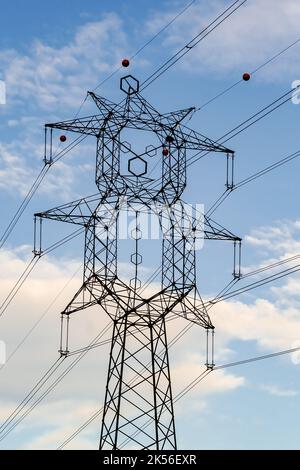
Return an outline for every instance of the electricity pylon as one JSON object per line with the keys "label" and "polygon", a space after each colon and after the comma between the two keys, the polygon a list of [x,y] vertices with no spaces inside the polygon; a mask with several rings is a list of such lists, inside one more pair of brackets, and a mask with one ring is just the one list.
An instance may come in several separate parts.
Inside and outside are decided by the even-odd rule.
{"label": "electricity pylon", "polygon": [[[187,153],[203,151],[225,153],[228,160],[233,159],[233,151],[186,127],[183,122],[195,109],[191,108],[163,114],[159,113],[139,93],[139,82],[131,75],[121,78],[121,88],[127,97],[118,105],[91,92],[87,93],[99,110],[97,115],[45,125],[51,129],[51,150],[53,129],[94,136],[97,142],[95,182],[98,188],[98,193],[38,214],[39,219],[47,218],[83,226],[85,231],[84,274],[83,283],[62,313],[63,338],[60,351],[63,356],[68,354],[68,327],[70,314],[98,304],[114,322],[110,353],[100,443],[100,449],[118,449],[125,444],[138,449],[177,449],[166,328],[166,319],[172,315],[179,315],[199,325],[209,331],[213,331],[213,326],[196,287],[195,253],[197,238],[199,234],[199,218],[187,214],[181,196],[186,186],[186,163]],[[140,277],[143,260],[142,253],[143,227],[141,221],[141,213],[155,213],[162,233],[162,249],[159,287],[150,292],[142,287]],[[118,236],[120,214],[125,210],[134,212],[134,223],[125,250],[135,274],[130,281],[124,276],[118,262],[121,242]],[[239,241],[237,236],[202,216],[204,238],[211,239]],[[142,134],[143,150],[136,151],[126,139],[128,132],[134,132],[134,140],[141,141],[138,132]],[[213,367],[213,360],[207,359],[207,367]],[[52,154],[45,159],[51,164]]]}

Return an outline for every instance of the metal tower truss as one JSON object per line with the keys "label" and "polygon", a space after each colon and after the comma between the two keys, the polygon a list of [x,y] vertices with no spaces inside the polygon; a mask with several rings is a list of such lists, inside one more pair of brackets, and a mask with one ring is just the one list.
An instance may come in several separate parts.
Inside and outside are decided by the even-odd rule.
{"label": "metal tower truss", "polygon": [[[70,314],[98,304],[113,321],[113,329],[100,442],[100,449],[118,449],[125,440],[130,447],[141,449],[176,449],[176,439],[166,329],[166,316],[179,315],[211,332],[214,328],[197,289],[195,263],[196,244],[199,238],[233,241],[235,248],[240,246],[240,239],[202,213],[200,217],[187,213],[181,197],[186,185],[186,157],[200,151],[224,153],[228,158],[234,154],[231,150],[184,126],[183,122],[194,108],[161,114],[139,94],[139,81],[130,75],[121,78],[121,88],[127,97],[118,105],[93,93],[88,94],[99,110],[96,115],[45,125],[52,135],[46,146],[51,152],[45,155],[45,160],[52,161],[52,138],[54,128],[96,137],[96,165],[95,180],[98,190],[97,194],[36,214],[36,218],[54,220],[82,226],[85,234],[84,268],[82,284],[62,313],[62,339],[60,349],[61,355],[68,355],[68,329]],[[156,215],[162,237],[160,280],[160,288],[144,289],[141,279],[141,268],[144,264],[142,242],[144,235],[140,216],[144,213]],[[130,280],[123,275],[118,263],[120,252],[120,214],[127,209],[134,213],[134,223],[125,250],[134,274]],[[127,131],[142,132],[143,150],[134,149],[134,145],[125,140]],[[207,367],[213,367],[213,358],[207,359]],[[235,277],[239,276],[239,269],[234,268]]]}

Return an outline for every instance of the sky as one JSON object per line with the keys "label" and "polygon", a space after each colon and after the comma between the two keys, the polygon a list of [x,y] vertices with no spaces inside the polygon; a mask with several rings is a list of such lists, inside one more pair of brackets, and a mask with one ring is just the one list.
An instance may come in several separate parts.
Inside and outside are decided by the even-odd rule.
{"label": "sky", "polygon": [[[94,104],[85,99],[87,90],[93,90],[117,69],[116,74],[97,89],[98,94],[118,103],[124,97],[118,83],[124,71],[118,69],[122,58],[132,56],[177,14],[189,2],[170,0],[158,1],[54,0],[47,5],[35,0],[2,1],[0,20],[0,79],[6,83],[6,104],[0,105],[0,186],[1,208],[0,233],[4,230],[42,167],[44,124],[74,117],[82,104],[80,116],[95,113]],[[288,355],[268,360],[214,372],[175,405],[178,446],[183,449],[299,449],[300,361],[298,357]],[[250,72],[299,38],[300,6],[298,0],[249,0],[234,15],[208,36],[183,59],[145,90],[144,97],[160,111],[167,112],[192,106],[198,108],[240,79],[244,72]],[[0,419],[4,421],[58,356],[59,338],[59,314],[82,282],[83,239],[79,238],[41,259],[22,288],[0,320],[0,339],[6,343],[8,356],[22,344],[0,371],[1,394]],[[295,160],[232,193],[213,215],[215,220],[243,239],[242,273],[300,253],[300,223],[298,201],[300,161]],[[220,364],[300,346],[300,277],[295,274],[214,306],[210,312],[216,331],[216,363]],[[55,449],[103,404],[109,350],[107,345],[92,350],[62,381],[0,444],[3,449]],[[0,251],[1,272],[0,299],[4,300],[32,256],[33,214],[96,192],[94,173],[96,146],[92,138],[87,140],[51,168],[8,241]],[[242,82],[194,114],[187,125],[215,140],[290,89],[294,80],[300,80],[299,43],[253,75],[249,82]],[[299,149],[300,105],[289,102],[226,144],[236,152],[235,181],[239,181]],[[131,61],[129,72],[142,81],[231,3],[223,0],[198,0]],[[197,280],[201,294],[206,300],[219,292],[232,278],[232,247],[229,243],[206,241],[197,254]],[[226,165],[223,155],[211,154],[190,167],[184,200],[208,208],[224,191]],[[201,328],[195,326],[169,350],[174,395],[204,370],[205,335]],[[83,311],[71,322],[70,339],[72,348],[84,346],[109,322],[102,311]],[[97,449],[101,423],[99,417],[65,448]],[[54,222],[44,224],[44,242],[46,246],[70,233],[71,229]],[[144,272],[153,267],[158,251],[158,242],[149,240]],[[170,341],[186,324],[183,318],[167,323]],[[59,146],[59,134],[55,133],[55,147]],[[126,275],[126,260],[120,267]]]}

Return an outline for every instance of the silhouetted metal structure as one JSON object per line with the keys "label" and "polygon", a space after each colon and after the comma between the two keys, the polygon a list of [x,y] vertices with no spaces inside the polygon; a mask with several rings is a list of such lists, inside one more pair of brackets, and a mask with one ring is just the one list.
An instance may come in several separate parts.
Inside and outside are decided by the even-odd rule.
{"label": "silhouetted metal structure", "polygon": [[[98,194],[66,204],[36,215],[41,219],[46,218],[83,226],[85,231],[84,276],[82,285],[62,313],[62,339],[60,354],[68,355],[68,326],[70,314],[99,304],[113,321],[113,329],[100,442],[100,449],[118,449],[124,441],[130,446],[141,449],[177,449],[166,328],[166,318],[172,315],[179,315],[213,333],[213,326],[196,286],[195,244],[199,236],[199,218],[187,213],[181,196],[186,186],[186,153],[204,151],[225,153],[229,162],[233,161],[233,151],[184,126],[183,121],[194,111],[194,107],[165,114],[160,113],[139,94],[139,82],[131,74],[121,78],[121,88],[127,96],[119,105],[90,92],[89,96],[98,108],[98,114],[86,117],[46,125],[51,135],[49,152],[44,159],[51,164],[52,154],[52,135],[54,129],[94,136],[97,143],[95,182],[98,188]],[[157,217],[162,235],[161,269],[155,274],[160,276],[160,286],[145,290],[139,277],[143,266],[143,227],[140,214],[152,214]],[[125,250],[134,272],[130,281],[123,275],[118,263],[121,241],[119,235],[120,213],[130,210],[135,216]],[[240,239],[202,214],[203,234],[205,239],[232,240],[239,245]],[[227,188],[233,185],[230,167],[228,163]],[[137,151],[128,140],[133,139],[144,147]],[[213,367],[213,359],[210,351],[207,360],[207,367]]]}

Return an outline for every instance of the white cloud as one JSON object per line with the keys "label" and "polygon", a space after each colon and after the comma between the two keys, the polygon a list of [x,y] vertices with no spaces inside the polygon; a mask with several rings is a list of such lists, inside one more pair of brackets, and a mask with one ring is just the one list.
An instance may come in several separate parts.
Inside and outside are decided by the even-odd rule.
{"label": "white cloud", "polygon": [[[121,19],[115,14],[107,14],[102,20],[85,23],[75,31],[73,39],[60,47],[52,47],[37,40],[29,47],[26,55],[22,55],[16,50],[0,50],[0,60],[4,71],[7,88],[7,104],[4,111],[8,114],[7,125],[9,129],[7,142],[0,143],[0,188],[11,194],[20,194],[23,198],[41,168],[44,154],[42,128],[45,121],[49,122],[62,119],[61,112],[68,113],[66,117],[72,117],[72,112],[78,108],[87,90],[91,89],[112,71],[123,55],[122,51],[126,46],[126,38],[123,32]],[[78,192],[79,180],[83,186],[82,178],[83,172],[87,175],[86,166],[95,162],[90,156],[96,154],[95,146],[91,147],[87,141],[72,151],[72,158],[76,158],[76,165],[68,164],[65,157],[50,170],[39,191],[43,194],[56,194],[61,200],[75,199],[83,194]],[[12,109],[14,114],[12,119],[11,114]],[[40,167],[36,168],[39,161]]]}
{"label": "white cloud", "polygon": [[[72,41],[61,48],[54,48],[37,41],[24,57],[14,51],[1,51],[0,58],[6,65],[6,78],[8,86],[8,98],[16,102],[31,101],[35,108],[49,111],[76,107],[81,100],[83,90],[98,82],[119,60],[126,43],[120,19],[115,15],[110,15],[101,21],[89,23],[79,29]],[[186,64],[197,71],[229,71],[253,66],[281,47],[283,42],[292,40],[298,32],[300,6],[291,0],[284,2],[264,0],[264,3],[253,0],[250,7],[244,8],[226,26],[200,45]],[[299,311],[295,306],[295,292],[300,292],[300,281],[291,279],[281,287],[274,289],[275,302],[261,298],[248,305],[242,302],[230,301],[217,305],[212,313],[217,329],[217,357],[219,362],[233,356],[231,341],[253,341],[264,351],[285,348],[300,338],[300,322]],[[22,425],[20,434],[24,448],[53,448],[96,410],[104,392],[108,350],[104,349],[89,354],[82,365],[72,373]],[[0,373],[3,379],[0,415],[3,419],[23,398],[26,392],[57,355],[59,332],[59,314],[80,284],[80,277],[74,279],[59,300],[22,348]],[[43,259],[36,273],[28,280],[2,320],[1,334],[8,344],[8,354],[34,323],[74,271],[75,261],[66,259]],[[29,133],[19,144],[0,144],[0,187],[25,194],[28,188],[26,182],[34,180],[35,172],[23,158],[24,154],[31,154],[34,162],[42,156],[42,145],[36,145],[37,136]],[[180,391],[185,385],[203,370],[203,342],[199,347],[199,330],[195,327],[174,349],[172,374],[176,391]],[[252,232],[246,239],[248,243],[266,250],[267,256],[285,256],[298,251],[299,243],[295,238],[300,222],[296,221],[293,226],[288,224]],[[182,403],[191,409],[204,410],[208,405],[210,394],[230,392],[248,386],[245,377],[225,371],[217,371],[209,375]],[[183,17],[168,37],[167,45],[172,48],[182,43],[184,36],[190,37],[223,6],[223,2],[210,2],[209,11],[203,2],[192,9],[187,17]],[[102,311],[75,315],[71,322],[71,347],[85,344],[109,321]],[[14,252],[0,251],[1,277],[0,296],[4,298],[18,275],[25,268],[26,247]],[[55,174],[49,176],[43,191],[65,198],[69,196],[59,188],[71,188],[76,181],[76,174],[71,166],[61,161]],[[88,432],[71,444],[75,448],[92,448],[96,438],[91,439]],[[27,118],[9,120],[9,126],[23,125],[26,130],[40,123]],[[288,63],[281,60],[280,67],[287,66],[291,73],[297,73],[298,62],[289,59]],[[184,326],[184,322],[173,322],[169,327],[171,337]],[[156,29],[159,21],[166,22],[162,15],[151,23]],[[95,44],[99,46],[95,55]]]}
{"label": "white cloud", "polygon": [[[241,376],[237,376],[220,370],[210,374],[201,384],[198,388],[193,389],[189,395],[189,399],[194,396],[201,398],[216,393],[222,393],[233,390],[242,386],[245,385],[245,378]],[[185,385],[193,381],[198,376],[206,370],[203,367],[203,359],[200,355],[187,353],[175,366],[172,371],[172,378],[174,381],[174,389],[175,393],[181,389],[183,382],[182,378],[184,378]]]}
{"label": "white cloud", "polygon": [[299,222],[298,220],[293,221],[281,220],[272,225],[253,229],[250,234],[245,237],[245,242],[256,247],[261,247],[271,252],[282,254],[296,253],[300,251],[300,242],[296,237],[300,237]]}
{"label": "white cloud", "polygon": [[[298,0],[250,0],[199,44],[191,53],[186,55],[183,66],[188,68],[190,72],[206,74],[214,72],[221,74],[226,73],[237,72],[241,75],[245,71],[251,70],[299,38],[300,6]],[[164,42],[165,47],[172,47],[175,51],[189,41],[214,19],[231,3],[218,0],[209,2],[197,2],[168,29],[167,38]],[[300,78],[300,67],[298,58],[300,43],[260,72],[259,76],[274,81]],[[176,14],[173,9],[165,14],[157,13],[148,24],[149,31],[155,32]]]}
{"label": "white cloud", "polygon": [[[107,366],[108,348],[104,347],[101,351],[95,350],[88,355],[26,420],[19,429],[18,437],[23,448],[54,448],[59,444],[89,417],[102,404]],[[300,291],[300,281],[293,278],[274,291],[275,300],[272,302],[266,298],[259,298],[248,305],[240,301],[229,301],[218,304],[210,311],[216,327],[216,357],[218,364],[235,360],[232,344],[236,341],[255,342],[260,351],[270,352],[291,347],[300,337],[300,322],[299,309],[295,306],[293,292],[287,289],[288,282],[294,282]],[[58,347],[59,327],[59,312],[66,304],[81,282],[77,276],[21,349],[0,373],[3,380],[1,417],[7,416],[55,358]],[[70,259],[43,259],[35,274],[28,280],[2,320],[2,335],[7,344],[9,353],[37,319],[70,275],[77,262]],[[194,326],[170,351],[174,396],[204,370],[204,331]],[[209,408],[209,397],[214,394],[230,393],[248,385],[243,375],[224,370],[213,372],[176,405],[176,412],[201,413]],[[71,349],[86,345],[109,320],[99,309],[73,315],[71,322]],[[0,294],[3,299],[17,276],[24,268],[28,247],[21,247],[13,252],[4,251],[0,252],[0,261],[3,268]],[[98,420],[70,444],[68,448],[96,448],[100,424]],[[168,323],[169,338],[174,337],[185,325],[183,320]],[[274,394],[292,393],[290,389],[285,390],[272,387],[264,390]],[[14,446],[13,434],[7,441],[7,446]],[[289,304],[284,304],[285,298],[289,298]],[[271,233],[281,234],[276,230]]]}
{"label": "white cloud", "polygon": [[[33,127],[22,119],[24,127],[23,131],[18,138],[10,143],[0,143],[0,189],[3,189],[7,193],[24,197],[35,180],[43,166],[44,147],[41,143],[43,139],[43,133],[38,138],[36,130],[40,130],[40,126]],[[82,145],[73,149],[71,154],[64,156],[51,167],[38,189],[39,194],[48,195],[54,195],[58,205],[62,201],[73,200],[83,196],[85,189],[84,184],[89,181],[94,174],[94,159],[89,158],[96,153],[96,144],[86,140]],[[89,184],[89,192],[93,192]],[[93,190],[96,191],[96,185]]]}
{"label": "white cloud", "polygon": [[0,188],[8,190],[13,193],[16,191],[21,193],[21,195],[25,195],[29,188],[29,182],[33,180],[33,172],[31,168],[24,165],[24,161],[18,154],[13,151],[10,151],[9,146],[4,144],[0,143],[0,157],[1,161],[0,172]]}
{"label": "white cloud", "polygon": [[[108,353],[108,347],[102,347],[100,355],[97,349],[87,355],[84,359],[50,395],[26,419],[16,430],[24,448],[55,448],[67,436],[87,419],[102,403],[105,387]],[[78,274],[21,348],[0,372],[2,383],[2,401],[0,413],[3,420],[24,397],[33,385],[57,356],[59,336],[59,314],[77,289],[81,282]],[[50,258],[41,260],[1,320],[1,339],[6,340],[8,355],[43,313],[52,300],[78,266],[78,261]],[[108,322],[108,317],[97,309],[72,316],[70,327],[70,350],[86,345]],[[222,372],[215,374],[200,390],[200,395],[193,393],[188,401],[190,409],[203,410],[205,406],[204,397],[208,397],[209,391],[216,393],[233,390],[245,384],[242,377]],[[13,284],[14,280],[26,265],[29,248],[24,246],[13,252],[1,251],[0,256],[2,278],[0,289],[1,298],[5,297]],[[203,356],[198,354],[187,354],[175,360],[173,371],[175,391],[179,391],[203,369]],[[90,427],[85,434],[69,446],[73,448],[91,448],[96,446],[95,438],[90,438]],[[184,322],[180,320],[168,325],[171,338],[184,326]],[[14,433],[4,443],[9,447],[14,447]],[[187,351],[192,350],[187,347],[190,340],[187,335],[181,346]],[[92,429],[98,434],[99,418]],[[111,337],[109,332],[104,338]]]}
{"label": "white cloud", "polygon": [[[23,449],[53,449],[57,448],[59,443],[63,442],[65,438],[73,432],[77,423],[85,420],[86,416],[92,415],[99,405],[96,401],[92,402],[86,401],[78,401],[70,399],[68,400],[58,400],[52,403],[46,404],[42,404],[34,416],[34,422],[32,419],[32,425],[37,428],[42,428],[42,432],[22,446]],[[95,442],[98,438],[90,439],[87,437],[80,436],[80,441],[75,444],[74,448],[95,449]],[[95,423],[95,427],[98,426],[98,434],[100,434],[100,425],[99,421]],[[46,433],[44,430],[45,423],[47,427]],[[65,426],[60,426],[63,421]],[[69,410],[72,410],[71,414]]]}
{"label": "white cloud", "polygon": [[[290,258],[296,257],[288,262],[273,268],[273,271],[264,272],[263,275],[277,272],[290,267],[296,266],[299,262],[300,258],[296,258],[300,254],[300,241],[299,220],[278,220],[274,225],[261,227],[251,230],[250,234],[244,237],[244,249],[254,248],[259,256],[262,260],[257,264],[242,267],[242,273],[246,274],[250,272]],[[282,289],[286,290],[291,286],[296,287],[297,281],[289,279]],[[277,287],[271,288],[276,292]]]}
{"label": "white cloud", "polygon": [[292,347],[292,343],[300,339],[300,315],[298,309],[292,306],[282,307],[280,296],[279,303],[260,298],[253,303],[248,305],[238,301],[228,301],[221,304],[217,304],[213,313],[213,320],[218,333],[223,341],[236,339],[244,341],[256,341],[261,350],[275,351],[279,349],[287,349]]}
{"label": "white cloud", "polygon": [[5,79],[7,86],[7,100],[9,105],[12,99],[16,104],[22,100],[44,110],[53,110],[78,107],[86,91],[101,81],[119,62],[126,45],[126,38],[122,30],[122,24],[120,18],[115,14],[107,14],[101,21],[88,22],[79,28],[70,42],[59,48],[50,46],[37,39],[30,48],[27,55],[21,55],[15,50],[4,51],[0,52],[0,58],[5,74]]}
{"label": "white cloud", "polygon": [[282,397],[294,397],[298,395],[298,391],[291,389],[286,389],[282,388],[277,385],[273,385],[269,384],[271,385],[264,385],[261,387],[263,391],[265,391],[270,394],[275,396]]}

